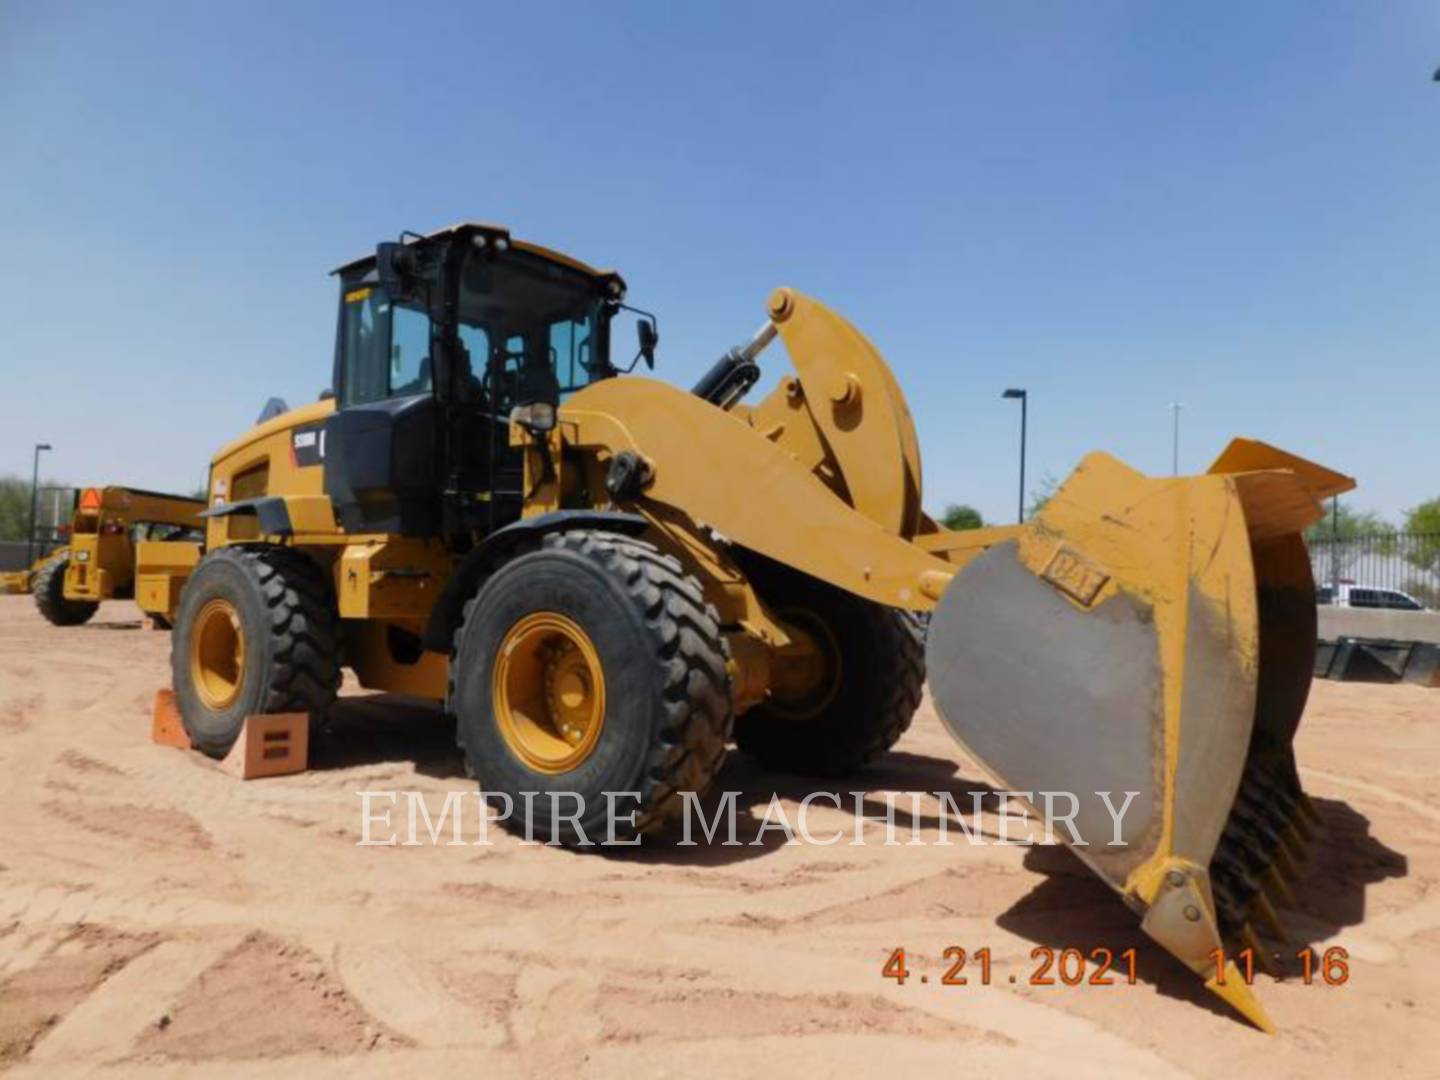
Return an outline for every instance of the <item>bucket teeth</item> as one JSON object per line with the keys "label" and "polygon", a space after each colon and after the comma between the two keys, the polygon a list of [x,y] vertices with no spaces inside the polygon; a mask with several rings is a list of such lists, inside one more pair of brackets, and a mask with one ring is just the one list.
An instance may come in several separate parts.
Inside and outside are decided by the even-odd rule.
{"label": "bucket teeth", "polygon": [[1242,822],[1235,820],[1225,831],[1218,849],[1231,853],[1242,862],[1250,873],[1257,874],[1270,866],[1270,852],[1257,833],[1247,828]]}
{"label": "bucket teeth", "polygon": [[1253,925],[1247,922],[1236,937],[1242,947],[1250,950],[1257,968],[1271,977],[1278,977],[1279,969]]}
{"label": "bucket teeth", "polygon": [[1298,865],[1284,845],[1280,843],[1274,852],[1272,865],[1288,883],[1298,880],[1299,874]]}
{"label": "bucket teeth", "polygon": [[[1295,779],[1293,764],[1273,763],[1269,770],[1252,761],[1245,774],[1209,866],[1218,927],[1223,939],[1253,951],[1258,969],[1273,975],[1275,970],[1260,934],[1288,943],[1292,938],[1278,910],[1298,906],[1291,883],[1298,879],[1300,866],[1307,856],[1308,841],[1317,829],[1314,810]],[[1245,1002],[1230,1002],[1245,1011]]]}
{"label": "bucket teeth", "polygon": [[1307,858],[1307,838],[1312,826],[1307,816],[1311,811],[1307,799],[1294,778],[1293,768],[1270,771],[1252,764],[1245,773],[1216,853],[1239,857],[1265,890],[1271,903],[1294,907],[1295,899],[1289,883],[1299,880],[1301,863]]}
{"label": "bucket teeth", "polygon": [[1274,798],[1266,803],[1265,811],[1268,824],[1275,833],[1278,842],[1277,851],[1284,853],[1286,860],[1292,868],[1298,868],[1299,864],[1305,860],[1305,851],[1304,846],[1293,824],[1297,812],[1295,802],[1277,789]]}
{"label": "bucket teeth", "polygon": [[1289,908],[1295,908],[1297,903],[1293,890],[1273,865],[1261,875],[1260,884],[1265,895],[1274,903]]}
{"label": "bucket teeth", "polygon": [[1212,865],[1211,882],[1212,894],[1215,901],[1217,926],[1223,939],[1234,936],[1245,921],[1245,913],[1251,901],[1258,891],[1258,887],[1249,875],[1235,871],[1227,866]]}
{"label": "bucket teeth", "polygon": [[1272,856],[1280,842],[1278,834],[1262,812],[1258,812],[1246,800],[1238,801],[1231,815],[1237,821],[1242,829],[1252,835],[1264,852],[1267,862]]}
{"label": "bucket teeth", "polygon": [[1309,853],[1309,843],[1316,831],[1305,818],[1305,811],[1300,810],[1300,804],[1293,799],[1285,799],[1282,834],[1290,844],[1300,858],[1305,858]]}
{"label": "bucket teeth", "polygon": [[1282,835],[1282,840],[1296,860],[1303,863],[1309,860],[1309,853],[1306,841],[1297,825],[1297,819],[1292,817],[1290,821]]}
{"label": "bucket teeth", "polygon": [[1288,932],[1275,909],[1265,893],[1261,892],[1256,895],[1253,901],[1252,908],[1257,921],[1264,926],[1269,935],[1282,941],[1289,942]]}
{"label": "bucket teeth", "polygon": [[1297,803],[1295,811],[1290,819],[1289,827],[1296,835],[1303,844],[1307,845],[1315,840],[1318,831],[1316,827],[1309,819],[1301,806]]}
{"label": "bucket teeth", "polygon": [[1269,809],[1278,809],[1281,819],[1287,819],[1293,814],[1295,806],[1295,799],[1293,793],[1288,790],[1288,786],[1280,782],[1272,780],[1269,785],[1258,792],[1259,800]]}
{"label": "bucket teeth", "polygon": [[1238,869],[1243,871],[1247,877],[1257,878],[1271,867],[1280,842],[1274,832],[1243,809],[1237,808],[1225,828],[1212,860],[1212,868],[1233,872]]}

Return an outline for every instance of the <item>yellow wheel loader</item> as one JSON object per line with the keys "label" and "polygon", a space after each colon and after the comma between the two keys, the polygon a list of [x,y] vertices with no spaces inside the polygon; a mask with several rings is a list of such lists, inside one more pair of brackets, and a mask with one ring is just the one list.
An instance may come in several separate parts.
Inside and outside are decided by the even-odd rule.
{"label": "yellow wheel loader", "polygon": [[[346,665],[364,686],[433,698],[454,715],[467,766],[486,792],[511,796],[535,836],[569,842],[603,833],[607,792],[638,792],[634,816],[609,823],[648,832],[712,781],[729,741],[773,768],[840,776],[883,754],[911,723],[926,671],[945,724],[997,781],[1038,805],[1048,792],[1073,792],[1080,804],[1059,836],[1142,916],[1144,929],[1261,1027],[1269,1023],[1232,963],[1217,971],[1217,950],[1280,928],[1275,910],[1315,818],[1299,784],[1290,745],[1308,692],[1315,625],[1314,593],[1301,532],[1349,479],[1258,442],[1235,440],[1204,476],[1152,479],[1099,452],[1086,458],[1033,521],[1017,527],[950,533],[924,514],[917,435],[896,379],[871,342],[838,314],[792,289],[775,290],[754,339],[728,353],[689,391],[627,373],[642,359],[653,367],[655,321],[624,304],[624,280],[488,225],[466,224],[392,243],[341,267],[333,394],[253,428],[213,457],[204,555],[180,594],[171,654],[175,692],[188,733],[209,754],[224,754],[250,713],[328,708]],[[779,337],[795,369],[752,405],[760,352]],[[627,357],[610,333],[621,318],[636,318],[639,351]]]}
{"label": "yellow wheel loader", "polygon": [[[141,558],[137,574],[137,553],[156,547],[166,557],[189,548],[191,564],[198,558],[204,501],[117,486],[84,489],[78,499],[70,526],[68,545],[51,555],[34,573],[31,584],[37,610],[51,623],[58,626],[81,625],[93,617],[102,600],[135,598],[141,608],[163,623],[171,604],[168,594],[156,595]],[[174,578],[169,573],[157,581],[162,588],[168,588]]]}

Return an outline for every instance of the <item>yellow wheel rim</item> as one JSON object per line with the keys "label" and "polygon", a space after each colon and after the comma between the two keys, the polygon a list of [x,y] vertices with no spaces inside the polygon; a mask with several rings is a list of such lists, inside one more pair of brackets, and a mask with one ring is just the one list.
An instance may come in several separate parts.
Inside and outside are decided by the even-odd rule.
{"label": "yellow wheel rim", "polygon": [[772,658],[770,696],[766,704],[771,711],[791,720],[809,720],[820,716],[830,707],[840,690],[842,669],[841,651],[837,638],[823,619],[808,610],[789,607],[776,612],[792,632],[795,643]]}
{"label": "yellow wheel rim", "polygon": [[192,682],[204,706],[211,711],[221,711],[229,707],[239,695],[245,672],[245,641],[239,614],[231,601],[215,597],[204,604],[197,615],[191,641],[190,658]]}
{"label": "yellow wheel rim", "polygon": [[492,702],[499,729],[508,747],[522,762],[535,771],[552,775],[572,771],[589,758],[598,743],[605,717],[605,679],[597,651],[587,633],[570,618],[553,612],[537,612],[520,619],[510,628],[500,646],[492,677]]}

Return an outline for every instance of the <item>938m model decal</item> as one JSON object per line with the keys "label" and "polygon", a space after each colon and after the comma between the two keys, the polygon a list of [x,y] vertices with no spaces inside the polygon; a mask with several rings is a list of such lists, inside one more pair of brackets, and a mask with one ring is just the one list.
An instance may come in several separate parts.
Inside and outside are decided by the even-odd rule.
{"label": "938m model decal", "polygon": [[325,436],[323,422],[305,425],[297,428],[292,432],[291,445],[291,455],[293,464],[297,467],[309,467],[323,464],[325,453]]}

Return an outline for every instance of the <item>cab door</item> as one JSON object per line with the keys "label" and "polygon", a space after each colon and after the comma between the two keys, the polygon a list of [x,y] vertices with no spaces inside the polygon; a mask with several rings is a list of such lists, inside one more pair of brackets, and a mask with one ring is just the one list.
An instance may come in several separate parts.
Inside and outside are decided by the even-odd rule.
{"label": "cab door", "polygon": [[325,487],[346,532],[376,532],[414,536],[436,535],[440,528],[439,410],[434,391],[433,362],[434,335],[431,317],[421,302],[395,302],[380,285],[358,284],[343,291],[337,363],[337,409],[325,423]]}

